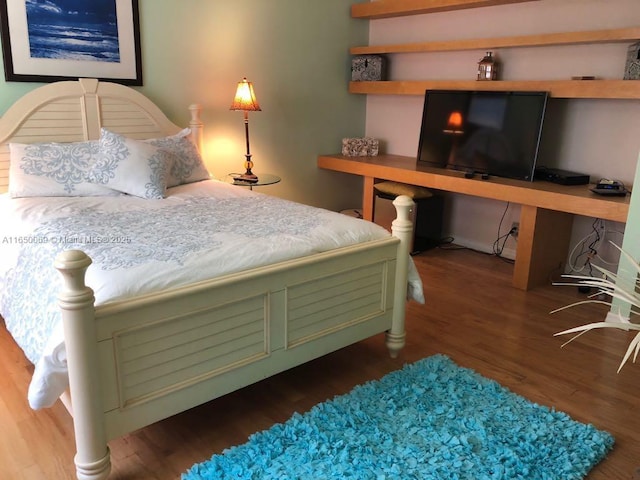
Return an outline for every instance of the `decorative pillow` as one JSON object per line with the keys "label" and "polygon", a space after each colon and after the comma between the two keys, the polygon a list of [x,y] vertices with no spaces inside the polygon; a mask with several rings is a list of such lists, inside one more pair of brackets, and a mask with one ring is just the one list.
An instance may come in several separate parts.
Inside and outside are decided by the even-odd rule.
{"label": "decorative pillow", "polygon": [[189,137],[191,130],[187,128],[174,135],[146,140],[145,141],[170,153],[174,156],[174,162],[170,170],[167,183],[167,187],[171,187],[203,180],[209,179],[210,175],[197,148]]}
{"label": "decorative pillow", "polygon": [[128,194],[144,198],[157,199],[164,198],[165,194],[167,177],[172,161],[172,155],[148,143],[125,137],[102,128],[99,143],[99,151],[95,165],[89,176],[90,181]]}
{"label": "decorative pillow", "polygon": [[97,158],[99,146],[97,141],[92,141],[69,143],[42,143],[32,144],[10,143],[9,193],[11,197],[55,196],[95,196],[118,195],[115,191],[89,182],[89,174]]}

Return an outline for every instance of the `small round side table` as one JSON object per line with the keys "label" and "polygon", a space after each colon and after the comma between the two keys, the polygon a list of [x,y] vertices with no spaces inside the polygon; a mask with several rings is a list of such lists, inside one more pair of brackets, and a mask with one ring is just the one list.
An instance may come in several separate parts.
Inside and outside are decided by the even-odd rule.
{"label": "small round side table", "polygon": [[262,174],[258,175],[258,180],[255,182],[246,181],[239,178],[241,174],[239,173],[231,173],[227,175],[227,182],[239,186],[248,186],[252,190],[254,186],[263,186],[272,185],[280,182],[282,177],[272,174]]}

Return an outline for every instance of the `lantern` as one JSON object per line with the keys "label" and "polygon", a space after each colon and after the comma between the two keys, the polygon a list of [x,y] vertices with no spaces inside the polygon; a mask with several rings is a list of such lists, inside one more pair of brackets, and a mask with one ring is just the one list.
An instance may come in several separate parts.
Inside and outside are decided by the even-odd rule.
{"label": "lantern", "polygon": [[498,71],[499,67],[498,63],[493,56],[491,50],[478,62],[478,69],[477,80],[484,81],[497,80],[498,76]]}

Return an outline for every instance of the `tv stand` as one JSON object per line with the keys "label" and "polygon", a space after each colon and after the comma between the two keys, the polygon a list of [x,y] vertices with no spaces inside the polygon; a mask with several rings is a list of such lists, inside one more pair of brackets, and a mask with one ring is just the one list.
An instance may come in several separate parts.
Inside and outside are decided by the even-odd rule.
{"label": "tv stand", "polygon": [[565,265],[569,247],[573,216],[580,215],[626,223],[630,197],[605,197],[596,195],[589,190],[590,185],[576,185],[568,186],[542,181],[531,182],[495,177],[482,180],[478,178],[464,178],[464,172],[428,166],[419,162],[415,158],[395,155],[381,155],[374,157],[348,157],[340,155],[321,155],[316,162],[320,168],[363,176],[363,218],[373,220],[374,184],[380,180],[388,180],[446,191],[519,204],[521,209],[513,279],[513,285],[519,289],[526,290],[549,282],[549,273]]}

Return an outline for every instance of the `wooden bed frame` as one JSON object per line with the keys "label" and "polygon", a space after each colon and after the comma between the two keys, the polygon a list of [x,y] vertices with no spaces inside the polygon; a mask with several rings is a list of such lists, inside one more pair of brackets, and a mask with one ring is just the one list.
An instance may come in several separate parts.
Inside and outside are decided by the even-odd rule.
{"label": "wooden bed frame", "polygon": [[[412,225],[408,215],[413,203],[408,197],[398,197],[395,202],[399,214],[393,225],[392,237],[216,278],[196,284],[95,307],[93,292],[84,282],[84,273],[92,260],[78,249],[61,253],[54,262],[64,279],[59,301],[64,324],[70,388],[63,401],[73,416],[77,451],[75,462],[78,479],[107,479],[111,468],[108,441],[330,352],[384,331],[391,355],[395,357],[405,342],[404,319],[409,253]],[[88,79],[47,84],[20,98],[0,120],[0,192],[8,189],[9,142],[72,142],[98,138],[101,127],[138,139],[160,137],[181,131],[148,99],[130,87]],[[201,146],[203,132],[199,107],[193,104],[190,125],[196,145]],[[131,358],[130,352],[144,353]]]}

